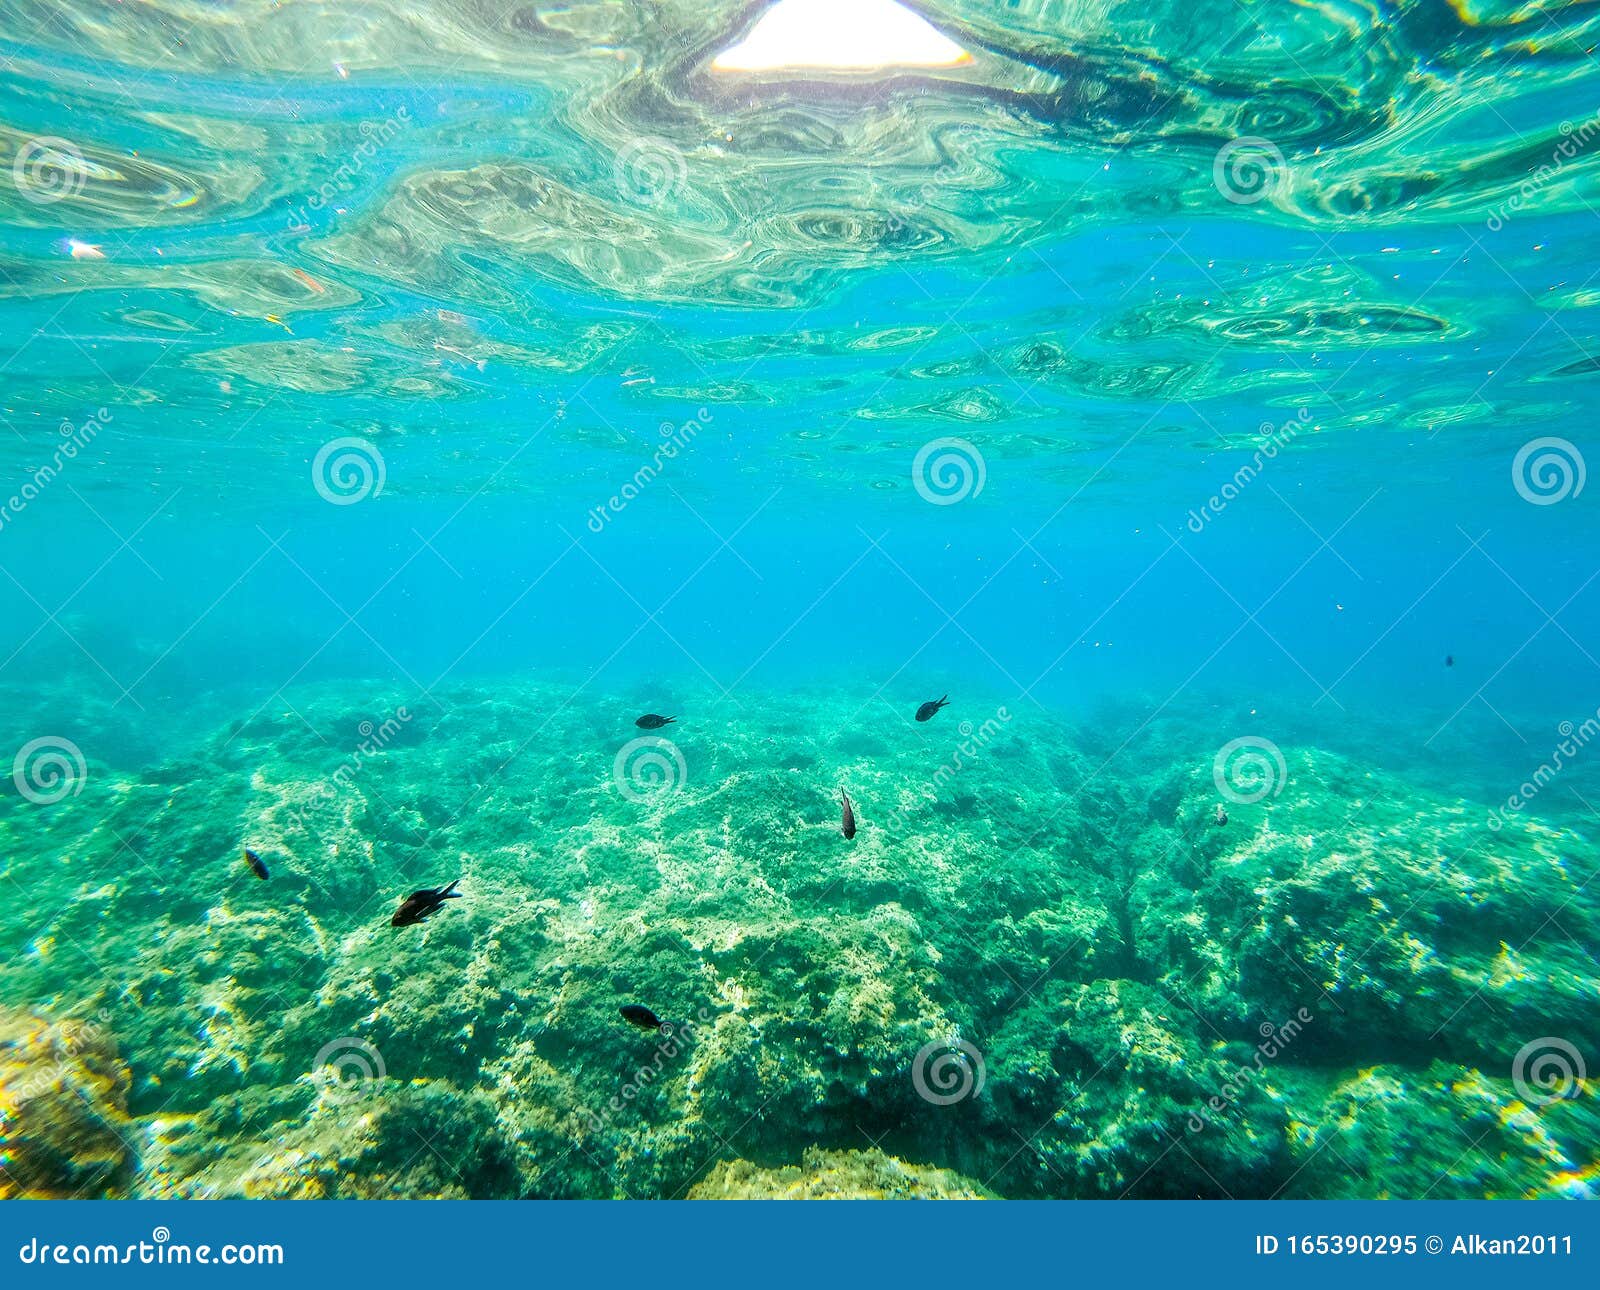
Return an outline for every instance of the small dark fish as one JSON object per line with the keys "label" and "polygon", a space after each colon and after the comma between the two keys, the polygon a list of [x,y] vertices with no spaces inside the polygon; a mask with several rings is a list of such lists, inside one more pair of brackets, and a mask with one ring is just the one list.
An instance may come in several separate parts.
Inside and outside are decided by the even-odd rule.
{"label": "small dark fish", "polygon": [[670,723],[675,722],[676,717],[666,717],[651,713],[642,716],[635,721],[636,726],[643,729],[658,729]]}
{"label": "small dark fish", "polygon": [[664,1023],[651,1009],[642,1005],[628,1004],[620,1007],[619,1011],[622,1018],[638,1028],[651,1031],[661,1030]]}
{"label": "small dark fish", "polygon": [[853,839],[857,831],[857,827],[852,804],[845,790],[841,788],[842,814],[841,833],[847,839]]}
{"label": "small dark fish", "polygon": [[1453,655],[1447,655],[1444,661],[1446,667],[1453,667],[1454,663]]}
{"label": "small dark fish", "polygon": [[262,880],[267,880],[271,876],[268,868],[256,852],[246,847],[243,853],[244,859],[255,876]]}
{"label": "small dark fish", "polygon": [[409,926],[421,922],[439,910],[447,899],[460,898],[461,894],[454,889],[460,880],[458,879],[441,888],[416,890],[403,900],[391,919],[391,925],[397,927]]}
{"label": "small dark fish", "polygon": [[925,722],[929,720],[941,709],[949,703],[947,695],[938,700],[925,702],[916,710],[915,719],[919,722]]}
{"label": "small dark fish", "polygon": [[1223,804],[1219,803],[1215,807],[1214,822],[1217,826],[1223,826],[1227,825],[1229,818]]}

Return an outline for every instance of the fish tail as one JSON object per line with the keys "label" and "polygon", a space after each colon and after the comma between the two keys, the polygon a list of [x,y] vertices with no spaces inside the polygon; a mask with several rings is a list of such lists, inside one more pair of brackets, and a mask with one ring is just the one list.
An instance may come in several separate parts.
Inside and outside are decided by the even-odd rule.
{"label": "fish tail", "polygon": [[441,890],[439,894],[441,898],[460,898],[460,893],[454,891],[461,878],[454,880]]}

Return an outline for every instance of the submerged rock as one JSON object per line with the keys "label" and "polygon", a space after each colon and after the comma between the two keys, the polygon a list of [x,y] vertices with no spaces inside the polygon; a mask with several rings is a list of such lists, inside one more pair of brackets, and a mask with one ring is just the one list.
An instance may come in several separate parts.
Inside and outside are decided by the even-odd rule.
{"label": "submerged rock", "polygon": [[[872,1139],[904,1159],[937,1162],[1008,1197],[1579,1194],[1595,1174],[1587,1095],[1542,1108],[1515,1105],[1512,1058],[1527,1041],[1550,1036],[1593,1054],[1600,985],[1580,949],[1600,937],[1600,849],[1530,811],[1490,828],[1488,808],[1344,752],[1286,740],[1281,790],[1228,806],[1228,828],[1215,827],[1215,713],[1164,713],[1112,774],[1097,775],[1122,740],[964,695],[987,720],[927,728],[930,748],[850,724],[856,707],[843,692],[763,695],[762,720],[697,722],[691,775],[665,786],[618,792],[616,700],[518,680],[441,688],[438,719],[414,722],[358,764],[337,746],[400,700],[339,685],[295,690],[292,713],[173,728],[167,756],[118,790],[46,817],[0,796],[0,833],[16,898],[0,909],[0,932],[28,950],[0,962],[4,998],[78,998],[105,1011],[132,1073],[95,1048],[82,1058],[93,1103],[140,1144],[141,1168],[100,1122],[48,1097],[4,1130],[28,1147],[30,1189],[54,1193],[55,1179],[138,1196],[678,1196],[709,1185],[708,1160],[803,1161]],[[383,922],[393,894],[459,873],[473,900],[398,939]],[[371,1065],[371,1096],[345,1103],[313,1077],[331,1044]],[[1433,1158],[1458,1095],[1487,1137],[1459,1166]],[[872,806],[872,826],[841,847],[833,784]],[[645,999],[675,1034],[629,1028],[616,1008]],[[238,864],[241,837],[274,857],[269,885]],[[530,711],[549,713],[538,755],[522,754]],[[127,846],[172,859],[172,869],[129,863]]]}
{"label": "submerged rock", "polygon": [[130,1143],[134,1130],[125,1109],[130,1075],[107,1031],[94,1023],[72,1020],[53,1022],[19,1009],[0,1007],[0,1198],[92,1198],[118,1195],[126,1183],[133,1154]]}
{"label": "submerged rock", "polygon": [[690,1200],[768,1199],[775,1200],[815,1200],[888,1199],[893,1200],[994,1199],[993,1194],[977,1183],[951,1171],[929,1166],[911,1165],[875,1149],[862,1151],[831,1151],[812,1149],[805,1151],[800,1165],[765,1169],[743,1160],[719,1162],[707,1177],[687,1193]]}

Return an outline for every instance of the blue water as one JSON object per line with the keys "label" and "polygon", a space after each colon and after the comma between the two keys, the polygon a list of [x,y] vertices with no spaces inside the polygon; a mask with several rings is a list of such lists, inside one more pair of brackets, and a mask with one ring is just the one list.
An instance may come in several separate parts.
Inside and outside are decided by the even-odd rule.
{"label": "blue water", "polygon": [[[0,573],[0,685],[5,755],[44,735],[81,745],[91,786],[120,775],[180,794],[208,773],[173,742],[292,707],[320,685],[445,720],[466,687],[545,685],[546,709],[519,717],[529,738],[565,707],[653,693],[758,734],[776,706],[816,696],[834,730],[950,693],[980,720],[998,705],[1092,752],[1096,783],[1141,775],[1174,752],[1164,721],[1195,722],[1192,767],[1236,733],[1332,752],[1479,816],[1505,800],[1600,706],[1600,492],[1585,486],[1600,368],[1592,16],[1573,10],[1471,15],[1428,3],[1368,10],[929,4],[926,15],[980,54],[961,70],[716,80],[703,63],[763,6],[583,4],[497,15],[445,5],[205,10],[74,2],[0,5],[0,229]],[[1596,769],[1575,754],[1532,809],[1568,840],[1575,884],[1592,874]],[[16,798],[6,822],[12,877],[33,882],[58,858]],[[91,990],[70,973],[49,998],[5,1001],[71,1014]],[[1239,190],[1224,168],[1242,138],[1265,169]],[[1545,1034],[1538,1003],[1521,1005],[1517,1036]],[[960,468],[941,484],[926,465],[948,451]],[[91,792],[50,810],[109,811]],[[1588,914],[1571,939],[1592,954]]]}

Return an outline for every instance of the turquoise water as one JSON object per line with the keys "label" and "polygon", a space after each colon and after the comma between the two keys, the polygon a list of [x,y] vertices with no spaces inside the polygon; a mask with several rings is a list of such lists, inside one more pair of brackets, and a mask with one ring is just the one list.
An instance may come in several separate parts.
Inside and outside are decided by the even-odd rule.
{"label": "turquoise water", "polygon": [[[918,10],[973,56],[954,68],[724,73],[709,64],[767,11],[745,4],[131,6],[0,3],[0,572],[0,874],[1,1194],[674,1196],[799,1191],[1040,1196],[1588,1195],[1594,1184],[1600,758],[1596,494],[1585,487],[1597,373],[1595,16],[1578,7],[925,4]],[[419,927],[388,926],[404,895],[460,877],[462,896]],[[687,1029],[675,1041],[618,1019],[632,1001]],[[841,786],[861,829],[839,836]]]}

